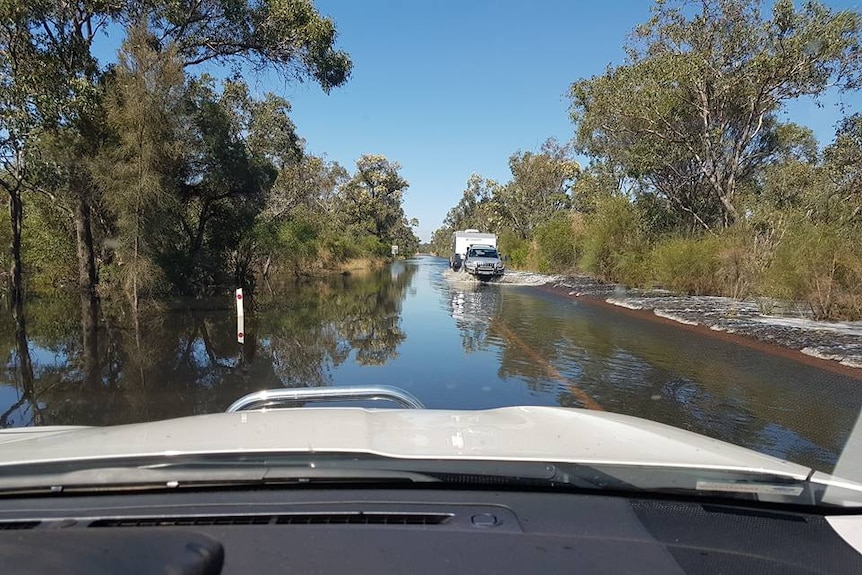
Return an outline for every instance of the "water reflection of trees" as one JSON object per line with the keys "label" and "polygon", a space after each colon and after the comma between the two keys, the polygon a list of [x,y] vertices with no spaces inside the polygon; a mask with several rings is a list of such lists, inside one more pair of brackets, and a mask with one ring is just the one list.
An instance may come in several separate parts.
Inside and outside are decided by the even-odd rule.
{"label": "water reflection of trees", "polygon": [[362,365],[378,365],[396,357],[405,336],[400,327],[401,304],[415,271],[413,266],[400,264],[364,274],[335,276],[318,281],[287,284],[258,294],[254,312],[247,315],[245,345],[237,344],[232,298],[175,302],[142,312],[137,331],[127,311],[103,304],[96,333],[87,333],[87,322],[77,297],[53,297],[28,302],[28,339],[33,361],[33,380],[29,385],[22,379],[15,339],[15,326],[8,314],[0,314],[0,352],[6,359],[0,384],[0,427],[40,424],[107,424],[149,420],[221,411],[243,394],[263,388],[328,385],[332,382],[331,370],[352,358]]}
{"label": "water reflection of trees", "polygon": [[583,407],[585,395],[607,410],[644,417],[828,470],[843,444],[862,403],[857,382],[789,361],[659,324],[584,305],[579,305],[503,290],[500,307],[489,327],[489,336],[500,343],[499,377],[523,381],[531,390],[545,394],[551,402],[567,407]]}
{"label": "water reflection of trees", "polygon": [[[261,296],[257,303],[260,332],[268,337],[267,346],[271,351],[280,376],[296,383],[321,385],[327,382],[327,370],[346,361],[353,351],[356,362],[362,365],[381,365],[398,356],[398,347],[406,337],[400,326],[401,306],[416,270],[415,265],[397,262],[388,268],[355,274],[335,276],[312,284],[287,284],[274,291]],[[290,298],[278,294],[290,293]]]}
{"label": "water reflection of trees", "polygon": [[443,290],[443,296],[446,300],[445,304],[456,324],[459,330],[464,350],[469,353],[485,349],[488,345],[489,328],[493,320],[500,314],[501,296],[499,286],[460,281],[452,283],[448,290]]}

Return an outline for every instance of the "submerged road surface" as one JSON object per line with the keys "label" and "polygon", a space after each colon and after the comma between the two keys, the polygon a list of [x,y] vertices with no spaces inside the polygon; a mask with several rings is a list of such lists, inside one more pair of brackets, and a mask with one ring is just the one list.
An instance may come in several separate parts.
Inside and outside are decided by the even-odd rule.
{"label": "submerged road surface", "polygon": [[862,379],[719,338],[536,289],[537,277],[510,273],[501,284],[480,284],[448,270],[444,259],[419,256],[370,273],[333,277],[313,285],[258,286],[253,313],[246,309],[244,345],[237,344],[231,296],[149,313],[136,334],[121,316],[102,317],[95,354],[83,352],[79,320],[73,303],[51,302],[57,317],[43,303],[28,325],[35,380],[26,394],[14,360],[14,341],[0,340],[10,358],[0,390],[0,425],[121,423],[220,411],[243,394],[263,388],[307,386],[385,384],[405,388],[430,408],[476,409],[512,405],[550,405],[612,411],[653,419],[831,472],[862,410]]}

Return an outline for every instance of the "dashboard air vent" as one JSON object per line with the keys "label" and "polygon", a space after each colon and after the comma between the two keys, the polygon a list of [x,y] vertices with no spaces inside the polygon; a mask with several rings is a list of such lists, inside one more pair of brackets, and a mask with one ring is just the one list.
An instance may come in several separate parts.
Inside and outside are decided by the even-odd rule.
{"label": "dashboard air vent", "polygon": [[0,531],[7,530],[23,530],[32,529],[36,527],[40,524],[40,521],[10,521],[8,522],[0,522]]}
{"label": "dashboard air vent", "polygon": [[203,526],[256,525],[440,525],[451,519],[452,514],[436,513],[387,513],[338,512],[334,513],[316,513],[265,515],[248,515],[176,516],[96,519],[88,527],[158,527]]}

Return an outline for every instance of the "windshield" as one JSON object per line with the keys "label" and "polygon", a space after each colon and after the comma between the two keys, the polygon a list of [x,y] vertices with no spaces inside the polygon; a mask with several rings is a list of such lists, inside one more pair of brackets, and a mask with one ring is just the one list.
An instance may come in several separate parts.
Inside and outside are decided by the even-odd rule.
{"label": "windshield", "polygon": [[497,251],[492,248],[475,248],[468,251],[468,257],[493,258],[497,258],[498,256]]}
{"label": "windshield", "polygon": [[[537,479],[579,478],[572,453],[592,457],[586,468],[648,491],[683,484],[720,498],[728,483],[750,483],[756,466],[699,460],[690,432],[809,470],[862,484],[862,60],[862,15],[856,0],[829,0],[809,4],[731,0],[580,3],[495,1],[390,3],[286,0],[258,1],[156,3],[146,18],[130,3],[8,3],[0,13],[0,187],[8,207],[0,216],[3,309],[0,314],[0,467],[20,455],[29,467],[72,456],[56,435],[35,441],[20,430],[53,426],[116,426],[222,413],[245,395],[263,390],[327,390],[361,386],[367,393],[343,396],[294,395],[254,407],[424,407],[426,411],[540,407],[587,415],[581,435],[554,452],[529,439],[557,415],[530,412],[523,451],[493,451],[517,410],[486,420],[453,420],[434,457],[565,462],[566,473]],[[361,422],[338,440],[404,435],[418,451],[430,441],[419,417],[391,430]],[[604,437],[639,437],[617,414],[643,419],[657,451],[608,446]],[[77,452],[76,474],[109,442],[92,441]],[[693,475],[666,453],[691,454],[689,464],[717,475]],[[398,387],[410,397],[387,403],[373,386]],[[763,480],[781,490],[800,479],[774,471]],[[625,467],[625,460],[656,472],[645,479]],[[110,452],[115,461],[134,461],[144,453]],[[233,439],[217,429],[206,434],[215,444]]]}

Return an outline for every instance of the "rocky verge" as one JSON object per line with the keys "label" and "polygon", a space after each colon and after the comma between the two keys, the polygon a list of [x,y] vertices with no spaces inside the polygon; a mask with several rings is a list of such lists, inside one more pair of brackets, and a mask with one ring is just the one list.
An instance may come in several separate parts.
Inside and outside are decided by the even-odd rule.
{"label": "rocky verge", "polygon": [[651,311],[657,316],[689,325],[701,325],[713,330],[749,337],[762,342],[796,350],[814,357],[836,361],[845,366],[862,370],[862,322],[835,322],[815,321],[804,307],[768,299],[744,300],[710,296],[685,296],[662,290],[629,289],[600,282],[592,278],[578,276],[562,278],[550,278],[546,285],[566,292],[568,296],[601,298],[608,303],[630,309]]}

